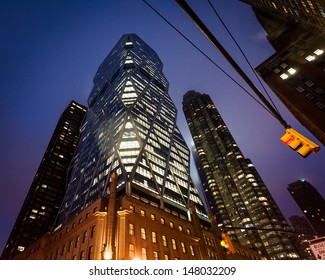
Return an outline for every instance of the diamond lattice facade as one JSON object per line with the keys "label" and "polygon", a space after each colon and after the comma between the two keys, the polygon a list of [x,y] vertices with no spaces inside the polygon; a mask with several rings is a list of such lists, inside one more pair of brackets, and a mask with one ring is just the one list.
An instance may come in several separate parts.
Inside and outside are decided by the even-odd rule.
{"label": "diamond lattice facade", "polygon": [[117,196],[130,195],[161,209],[165,209],[180,217],[188,217],[190,213],[190,205],[195,204],[199,217],[204,220],[208,220],[203,204],[191,181],[189,174],[189,166],[190,152],[176,124],[176,109],[168,93],[168,83],[162,72],[162,64],[156,53],[135,34],[129,34],[122,37],[100,66],[94,78],[94,86],[88,100],[88,112],[82,130],[79,144],[70,171],[71,175],[67,191],[60,212],[60,223],[66,222],[99,198],[110,194],[110,173],[116,171],[117,175]]}

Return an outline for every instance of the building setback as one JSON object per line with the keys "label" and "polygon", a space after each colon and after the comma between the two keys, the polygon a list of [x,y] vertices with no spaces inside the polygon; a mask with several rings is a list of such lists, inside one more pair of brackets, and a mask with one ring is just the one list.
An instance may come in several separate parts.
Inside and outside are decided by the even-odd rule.
{"label": "building setback", "polygon": [[51,231],[52,229],[65,193],[68,170],[70,163],[79,140],[79,130],[86,112],[86,108],[73,100],[67,107],[62,114],[55,129],[35,176],[25,200],[9,237],[1,257],[3,259],[11,259],[18,253],[22,251],[33,242],[44,234]]}
{"label": "building setback", "polygon": [[325,236],[325,200],[317,190],[308,181],[302,180],[297,181],[292,183],[288,185],[288,190],[302,211],[309,222],[312,226],[319,237]]}
{"label": "building setback", "polygon": [[197,156],[196,162],[199,162],[199,174],[203,183],[203,191],[206,195],[210,209],[219,218],[218,222],[227,232],[235,242],[239,242],[241,245],[253,248],[263,255],[270,259],[294,259],[299,258],[289,238],[275,230],[288,230],[289,228],[285,219],[257,171],[251,161],[244,157],[208,94],[203,94],[193,91],[189,91],[183,97],[183,110],[195,144]]}
{"label": "building setback", "polygon": [[325,146],[325,82],[324,78],[325,60],[325,6],[324,1],[305,1],[301,0],[295,1],[280,0],[272,1],[250,0],[243,1],[252,6],[257,18],[267,33],[267,38],[275,50],[275,53],[258,66],[256,70],[277,96],[299,122],[303,125]]}

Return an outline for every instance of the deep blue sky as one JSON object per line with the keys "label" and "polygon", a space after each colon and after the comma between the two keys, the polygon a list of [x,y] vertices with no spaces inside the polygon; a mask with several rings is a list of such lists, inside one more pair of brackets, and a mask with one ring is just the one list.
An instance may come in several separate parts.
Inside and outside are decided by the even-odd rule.
{"label": "deep blue sky", "polygon": [[[60,115],[72,99],[85,105],[92,86],[92,79],[99,65],[122,35],[126,33],[136,33],[150,46],[156,51],[164,64],[164,73],[170,83],[169,92],[178,109],[178,124],[188,144],[192,145],[181,107],[183,93],[193,89],[210,95],[242,151],[245,156],[251,159],[286,217],[295,214],[303,215],[286,189],[288,184],[301,178],[308,180],[325,196],[325,180],[324,173],[325,159],[324,146],[317,155],[312,154],[305,160],[278,140],[284,133],[283,128],[278,122],[180,36],[140,0],[71,0],[49,1],[35,0],[26,1],[10,0],[2,0],[0,11],[0,85],[1,99],[0,122],[1,128],[0,153],[0,253],[6,242],[49,141]],[[257,66],[274,52],[249,6],[237,0],[213,0],[220,14],[244,50],[253,66]],[[173,0],[150,0],[149,2],[180,29],[204,51],[242,84],[245,85],[223,58],[211,45]],[[228,37],[210,8],[207,1],[190,0],[188,2],[242,67],[248,69],[238,51]],[[296,121],[271,92],[271,95],[288,123],[315,141],[318,141]],[[247,70],[250,77],[255,81],[253,74]]]}

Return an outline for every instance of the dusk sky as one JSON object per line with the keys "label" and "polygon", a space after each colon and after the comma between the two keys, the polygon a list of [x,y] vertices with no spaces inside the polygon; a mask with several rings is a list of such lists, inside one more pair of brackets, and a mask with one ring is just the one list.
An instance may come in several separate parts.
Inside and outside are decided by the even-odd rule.
{"label": "dusk sky", "polygon": [[[169,93],[178,108],[178,125],[189,147],[193,144],[182,110],[182,97],[189,90],[195,90],[210,95],[245,157],[251,159],[285,216],[303,215],[287,190],[288,184],[302,178],[308,180],[325,197],[325,149],[322,145],[320,152],[305,159],[279,141],[284,132],[283,126],[237,85],[227,77],[156,14],[141,0],[44,0],[2,0],[0,12],[0,78],[1,105],[0,172],[0,254],[5,245],[61,113],[72,99],[85,105],[93,84],[92,80],[98,67],[123,34],[135,33],[157,52],[164,65],[163,71],[169,83]],[[250,6],[237,0],[211,0],[215,7],[243,49],[254,68],[275,52],[266,39],[264,31],[256,19]],[[248,87],[181,9],[174,0],[148,0],[151,4],[179,29],[203,51],[247,89]],[[188,0],[189,4],[197,13],[223,45],[260,89],[254,75],[245,62],[235,45],[228,36],[209,5],[208,1]],[[291,126],[317,143],[320,143],[306,129],[299,124],[277,99],[273,93],[268,91],[283,117]]]}

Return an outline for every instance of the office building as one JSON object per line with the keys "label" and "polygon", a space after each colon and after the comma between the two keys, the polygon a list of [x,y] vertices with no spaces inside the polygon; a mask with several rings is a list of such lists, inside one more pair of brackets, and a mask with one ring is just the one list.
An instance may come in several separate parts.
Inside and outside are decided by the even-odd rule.
{"label": "office building", "polygon": [[302,211],[309,222],[312,226],[319,237],[325,236],[325,201],[324,199],[314,186],[311,185],[308,181],[304,180],[299,180],[288,185],[288,190]]}
{"label": "office building", "polygon": [[299,122],[303,125],[325,146],[325,98],[325,82],[324,78],[325,62],[325,5],[324,1],[306,1],[302,0],[294,1],[280,1],[242,0],[247,4],[251,5],[257,18],[267,33],[267,38],[275,50],[274,54],[259,65],[256,70],[276,95]]}
{"label": "office building", "polygon": [[79,130],[86,112],[86,108],[73,100],[63,112],[60,118],[49,143],[27,195],[7,242],[1,257],[3,259],[11,259],[18,253],[23,251],[32,243],[44,234],[53,230],[53,226],[66,189],[66,184],[68,173],[68,168],[79,140]]}
{"label": "office building", "polygon": [[129,34],[121,38],[100,66],[94,78],[94,85],[88,100],[88,111],[83,125],[79,144],[72,162],[70,179],[60,212],[59,222],[63,223],[72,218],[89,205],[101,197],[107,196],[110,192],[110,172],[117,171],[117,197],[128,195],[137,198],[161,209],[167,209],[181,217],[190,217],[190,205],[194,204],[200,217],[204,220],[209,220],[197,191],[192,184],[189,174],[189,166],[190,152],[176,124],[176,108],[168,94],[168,83],[162,72],[162,63],[155,52],[135,34]]}
{"label": "office building", "polygon": [[294,259],[299,258],[290,239],[280,231],[290,229],[285,219],[251,161],[245,158],[209,96],[193,91],[189,91],[183,97],[183,110],[193,138],[200,164],[199,171],[203,185],[203,191],[208,194],[207,198],[210,209],[218,218],[218,222],[234,241],[244,246],[253,248],[263,255],[270,259]]}

